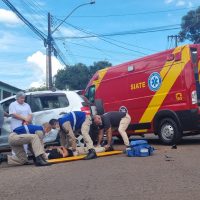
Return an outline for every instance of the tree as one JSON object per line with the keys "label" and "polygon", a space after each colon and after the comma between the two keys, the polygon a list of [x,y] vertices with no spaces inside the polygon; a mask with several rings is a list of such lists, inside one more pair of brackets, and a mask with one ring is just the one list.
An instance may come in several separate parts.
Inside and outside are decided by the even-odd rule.
{"label": "tree", "polygon": [[196,10],[192,10],[188,12],[185,16],[182,17],[181,29],[182,29],[179,33],[180,41],[189,40],[193,42],[194,43],[199,43],[200,41],[200,8],[199,6]]}
{"label": "tree", "polygon": [[88,81],[89,75],[89,71],[86,65],[82,64],[83,63],[79,63],[73,66],[70,66],[64,69],[58,71],[57,75],[54,77],[56,78],[55,83],[55,87],[59,89],[64,89],[77,90],[84,89]]}
{"label": "tree", "polygon": [[43,91],[48,90],[46,86],[42,86],[42,85],[39,87],[32,87],[28,89],[28,92],[41,91]]}
{"label": "tree", "polygon": [[86,86],[89,81],[96,71],[112,65],[112,64],[107,61],[100,61],[98,62],[94,62],[92,66],[87,67],[85,64],[79,63],[75,65],[66,67],[67,68],[58,71],[55,77],[55,87],[62,90],[65,89],[76,90],[80,90],[85,89]]}
{"label": "tree", "polygon": [[92,66],[89,67],[90,75],[90,79],[96,72],[97,71],[103,69],[107,67],[109,67],[113,65],[107,61],[97,61],[99,62],[94,62]]}

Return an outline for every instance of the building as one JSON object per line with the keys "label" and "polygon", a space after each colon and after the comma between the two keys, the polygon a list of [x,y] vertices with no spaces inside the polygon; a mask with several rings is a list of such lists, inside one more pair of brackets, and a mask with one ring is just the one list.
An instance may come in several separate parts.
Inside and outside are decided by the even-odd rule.
{"label": "building", "polygon": [[0,82],[0,100],[1,100],[10,96],[14,95],[19,91],[21,91],[21,89],[15,87],[1,81]]}

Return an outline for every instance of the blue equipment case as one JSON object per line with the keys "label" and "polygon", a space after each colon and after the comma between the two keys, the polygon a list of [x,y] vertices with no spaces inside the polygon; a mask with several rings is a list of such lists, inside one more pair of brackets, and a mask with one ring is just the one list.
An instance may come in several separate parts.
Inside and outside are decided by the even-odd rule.
{"label": "blue equipment case", "polygon": [[154,149],[151,145],[150,146],[146,140],[133,140],[132,142],[131,140],[130,147],[126,149],[126,153],[128,157],[145,157],[149,156],[153,154]]}

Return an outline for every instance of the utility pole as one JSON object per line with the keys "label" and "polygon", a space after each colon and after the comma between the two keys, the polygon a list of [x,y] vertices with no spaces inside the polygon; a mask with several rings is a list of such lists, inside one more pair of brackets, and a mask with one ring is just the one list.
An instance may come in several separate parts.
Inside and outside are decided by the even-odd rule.
{"label": "utility pole", "polygon": [[49,12],[48,14],[48,30],[47,43],[46,54],[47,52],[46,56],[47,54],[46,61],[46,84],[47,88],[51,89],[53,88],[52,75],[52,65],[51,61],[52,45],[52,39],[51,24],[51,16]]}
{"label": "utility pole", "polygon": [[175,42],[175,47],[179,46],[178,45],[178,41],[179,37],[178,35],[169,35],[168,38],[168,42],[171,38],[171,42],[174,38]]}
{"label": "utility pole", "polygon": [[61,22],[54,30],[51,30],[51,16],[49,12],[48,15],[48,29],[47,46],[47,64],[46,68],[47,72],[46,76],[47,76],[46,78],[49,90],[53,88],[52,73],[51,55],[51,54],[53,50],[53,43],[52,45],[53,40],[52,35],[53,35],[55,31],[57,31],[60,26],[74,13],[77,9],[83,6],[88,5],[95,4],[95,0],[92,0],[88,3],[84,3],[79,5],[72,10]]}

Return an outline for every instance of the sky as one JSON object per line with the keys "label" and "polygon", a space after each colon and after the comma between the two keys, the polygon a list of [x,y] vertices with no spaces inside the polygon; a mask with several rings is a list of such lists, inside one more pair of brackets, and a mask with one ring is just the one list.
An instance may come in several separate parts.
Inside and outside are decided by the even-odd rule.
{"label": "sky", "polygon": [[[73,65],[79,63],[85,64],[89,66],[98,61],[108,61],[114,65],[129,61],[162,51],[174,47],[174,41],[168,40],[168,36],[178,34],[180,30],[181,19],[188,11],[196,9],[200,4],[200,0],[100,0],[96,0],[94,4],[82,5],[91,2],[88,0],[10,0],[14,7],[34,26],[47,38],[47,14],[51,13],[51,28],[57,51],[62,57],[65,63],[62,62],[58,57],[52,56],[52,71],[54,76],[59,69],[63,69],[66,65]],[[24,24],[6,5],[2,0],[0,3],[0,80],[6,83],[22,89],[27,89],[31,87],[38,87],[45,84],[46,70],[46,49],[44,45],[44,41]],[[59,25],[68,15],[70,15],[63,24]],[[70,14],[74,9],[74,13]],[[187,41],[183,44],[191,42]]]}

